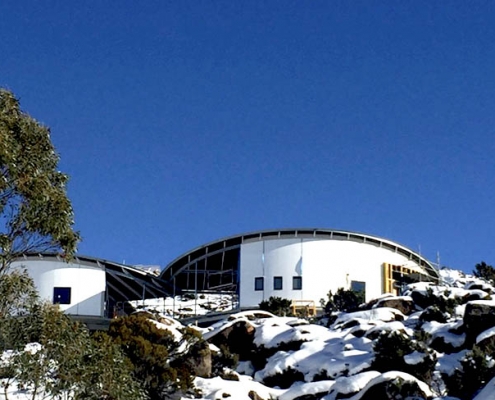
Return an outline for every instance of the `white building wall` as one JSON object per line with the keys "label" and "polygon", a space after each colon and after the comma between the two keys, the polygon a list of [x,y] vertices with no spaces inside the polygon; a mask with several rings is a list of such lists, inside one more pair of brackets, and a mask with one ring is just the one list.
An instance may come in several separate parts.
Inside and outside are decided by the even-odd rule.
{"label": "white building wall", "polygon": [[70,304],[60,304],[60,309],[68,314],[92,316],[104,316],[105,289],[106,285],[105,273],[104,269],[97,266],[91,266],[74,263],[68,263],[47,258],[49,259],[29,259],[15,262],[12,264],[13,268],[25,268],[29,274],[33,279],[41,299],[53,302],[54,288],[58,287],[65,288],[71,288],[71,295]]}
{"label": "white building wall", "polygon": [[[387,249],[368,244],[349,241],[312,238],[294,239],[275,239],[241,244],[240,279],[240,301],[241,307],[249,307],[256,306],[262,301],[274,296],[295,300],[313,300],[318,306],[321,298],[326,299],[329,289],[334,293],[341,287],[350,289],[351,281],[366,282],[366,301],[370,300],[382,294],[383,282],[382,267],[384,263],[399,265],[411,265],[411,261],[403,255]],[[264,291],[254,291],[254,282],[256,277],[264,277]],[[302,276],[302,290],[293,290],[292,281],[294,276]],[[281,276],[283,280],[283,290],[274,290],[273,283],[274,276]]]}

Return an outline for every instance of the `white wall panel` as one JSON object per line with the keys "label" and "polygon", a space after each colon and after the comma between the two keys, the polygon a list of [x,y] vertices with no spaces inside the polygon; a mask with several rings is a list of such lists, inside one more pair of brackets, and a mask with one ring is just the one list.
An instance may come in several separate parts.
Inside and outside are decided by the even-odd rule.
{"label": "white wall panel", "polygon": [[30,259],[29,261],[17,261],[13,263],[13,268],[25,268],[33,279],[41,298],[53,302],[53,292],[55,287],[67,287],[71,288],[71,300],[70,304],[60,304],[60,309],[69,314],[96,316],[102,316],[104,307],[106,279],[105,278],[105,271],[101,268],[73,263],[66,263],[62,261],[56,261],[52,259],[42,260],[34,260]]}
{"label": "white wall panel", "polygon": [[[313,300],[318,306],[321,299],[326,297],[329,290],[335,293],[340,287],[350,289],[351,281],[366,282],[366,299],[369,300],[382,294],[383,283],[382,270],[383,262],[397,265],[412,264],[406,257],[391,250],[373,245],[345,240],[335,240],[312,238],[292,239],[274,239],[242,244],[241,249],[240,276],[240,302],[242,307],[248,307],[257,306],[261,300],[274,296],[297,300]],[[263,275],[265,279],[263,292],[254,292],[254,278]],[[302,276],[302,290],[292,290],[292,276]],[[273,290],[273,280],[275,276],[283,276],[283,290]]]}

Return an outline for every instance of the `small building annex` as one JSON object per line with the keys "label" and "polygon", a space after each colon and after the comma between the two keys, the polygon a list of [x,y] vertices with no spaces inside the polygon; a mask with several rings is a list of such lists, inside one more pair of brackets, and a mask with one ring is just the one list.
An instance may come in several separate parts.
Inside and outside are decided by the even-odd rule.
{"label": "small building annex", "polygon": [[70,262],[54,254],[31,254],[18,259],[12,263],[11,269],[25,269],[33,279],[41,298],[59,304],[61,309],[68,314],[82,316],[104,317],[111,318],[118,312],[122,311],[127,301],[165,297],[171,292],[171,288],[155,274],[142,269],[91,257],[77,256]]}

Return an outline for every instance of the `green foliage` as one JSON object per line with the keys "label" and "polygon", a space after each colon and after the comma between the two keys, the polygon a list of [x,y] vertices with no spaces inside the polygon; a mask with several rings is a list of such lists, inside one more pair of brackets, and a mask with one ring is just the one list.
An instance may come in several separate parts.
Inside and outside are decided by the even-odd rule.
{"label": "green foliage", "polygon": [[[30,342],[31,336],[39,325],[35,323],[38,315],[39,302],[38,295],[33,282],[29,275],[24,271],[15,271],[6,275],[0,276],[0,352],[9,349],[22,349],[26,343]],[[25,329],[29,327],[32,329]]]}
{"label": "green foliage", "polygon": [[14,271],[0,276],[0,351],[11,350],[10,361],[1,365],[0,374],[5,391],[14,380],[22,387],[30,388],[32,397],[67,398],[69,392],[74,400],[86,399],[131,400],[144,398],[138,384],[132,378],[130,363],[125,359],[119,347],[111,343],[109,339],[92,339],[84,326],[74,322],[56,306],[39,301],[32,281],[25,272]]}
{"label": "green foliage", "polygon": [[286,316],[291,315],[291,300],[286,299],[279,297],[275,297],[271,296],[268,300],[265,300],[259,303],[259,309],[270,312],[278,316]]}
{"label": "green foliage", "polygon": [[[399,331],[383,332],[376,341],[374,345],[374,349],[375,357],[372,363],[371,368],[380,372],[385,372],[395,370],[406,372],[427,383],[431,381],[436,362],[436,354],[422,342],[411,338],[405,334]],[[412,364],[406,362],[405,356],[415,352],[421,353],[424,357],[420,363]]]}
{"label": "green foliage", "polygon": [[399,377],[398,378],[388,381],[383,382],[380,384],[373,386],[364,393],[360,398],[362,400],[391,399],[398,400],[421,400],[425,399],[424,393],[419,386],[417,382],[406,381]]}
{"label": "green foliage", "polygon": [[215,376],[222,375],[225,368],[230,369],[234,369],[237,367],[239,360],[239,355],[231,352],[230,348],[226,344],[222,344],[218,346],[220,351],[213,354],[212,363],[212,374]]}
{"label": "green foliage", "polygon": [[119,346],[115,344],[110,336],[105,333],[97,332],[91,338],[91,345],[89,351],[85,354],[83,358],[81,379],[77,387],[77,394],[76,399],[84,400],[121,399],[144,399],[146,396],[139,383],[132,378],[132,373],[133,367],[131,363],[123,354]]}
{"label": "green foliage", "polygon": [[66,195],[66,184],[69,178],[57,169],[59,158],[51,142],[49,129],[39,123],[20,109],[19,103],[12,93],[0,88],[0,274],[4,273],[13,259],[28,252],[54,251],[63,251],[69,258],[75,251],[79,236],[72,228],[74,222],[72,206]]}
{"label": "green foliage", "polygon": [[461,369],[456,369],[453,375],[443,377],[446,384],[449,395],[465,399],[472,399],[478,390],[487,384],[495,375],[495,360],[493,356],[495,349],[493,345],[486,349],[482,349],[475,345],[471,351],[461,360]]}
{"label": "green foliage", "polygon": [[[346,290],[340,287],[334,295],[330,290],[327,295],[327,300],[324,307],[325,313],[328,315],[335,311],[339,311],[350,312],[356,311],[361,304],[365,302],[364,292],[359,292],[351,290]],[[323,303],[325,302],[323,299]]]}
{"label": "green foliage", "polygon": [[456,298],[450,297],[452,291],[446,290],[440,293],[434,293],[432,288],[426,288],[426,295],[421,298],[418,302],[420,307],[424,308],[433,307],[431,310],[427,311],[427,314],[432,314],[432,317],[435,313],[441,318],[438,313],[447,313],[451,315],[454,314],[455,308],[459,305],[463,304],[466,301],[462,298]]}
{"label": "green foliage", "polygon": [[[168,393],[178,390],[186,390],[192,386],[193,372],[192,367],[187,360],[187,354],[179,351],[180,344],[174,338],[173,334],[166,330],[158,328],[154,322],[146,314],[136,314],[116,319],[111,324],[108,333],[122,349],[133,365],[133,375],[143,386],[151,399],[161,399]],[[199,339],[196,333],[189,329],[184,332],[184,337],[188,350],[200,351]]]}
{"label": "green foliage", "polygon": [[475,269],[473,270],[473,274],[477,277],[482,278],[489,282],[494,283],[495,281],[495,269],[492,265],[487,265],[483,260],[482,262],[475,265]]}

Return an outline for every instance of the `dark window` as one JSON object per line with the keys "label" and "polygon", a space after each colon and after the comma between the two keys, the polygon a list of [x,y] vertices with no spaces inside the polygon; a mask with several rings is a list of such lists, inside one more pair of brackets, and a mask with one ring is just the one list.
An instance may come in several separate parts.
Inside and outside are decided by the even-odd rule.
{"label": "dark window", "polygon": [[71,304],[71,288],[65,287],[55,287],[54,289],[53,302],[55,304]]}
{"label": "dark window", "polygon": [[302,277],[300,276],[294,276],[293,279],[292,284],[293,282],[293,290],[302,290]]}
{"label": "dark window", "polygon": [[365,301],[366,293],[366,282],[358,281],[351,281],[351,290],[359,294],[359,295],[362,299],[363,303]]}
{"label": "dark window", "polygon": [[262,277],[256,277],[255,280],[255,291],[260,291],[264,290],[264,278]]}
{"label": "dark window", "polygon": [[274,277],[274,290],[282,290],[283,286],[283,281],[282,277],[278,276]]}

